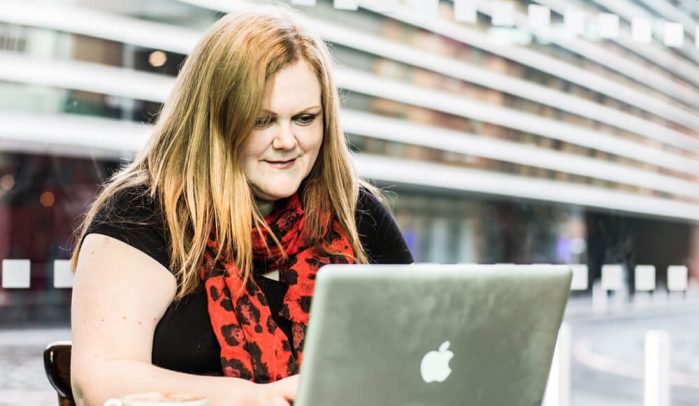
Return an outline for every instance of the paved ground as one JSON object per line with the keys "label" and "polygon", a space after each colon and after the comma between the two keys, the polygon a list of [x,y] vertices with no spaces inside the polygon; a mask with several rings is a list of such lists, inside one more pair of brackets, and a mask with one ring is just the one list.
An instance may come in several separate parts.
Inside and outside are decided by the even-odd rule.
{"label": "paved ground", "polygon": [[0,330],[0,405],[20,405],[24,406],[45,405],[57,405],[57,395],[47,380],[44,371],[42,353],[48,342],[59,340],[70,340],[70,332],[68,328],[17,330]]}
{"label": "paved ground", "polygon": [[572,406],[600,405],[611,406],[643,405],[644,338],[647,331],[656,329],[668,331],[671,335],[672,405],[677,406],[699,405],[699,307],[687,311],[674,311],[661,314],[611,317],[586,320],[570,320],[573,336],[572,361]]}
{"label": "paved ground", "polygon": [[[672,338],[673,406],[699,405],[699,315],[699,302],[692,300],[663,301],[643,307],[607,303],[606,311],[593,306],[588,298],[571,301],[566,317],[572,331],[572,375],[571,406],[638,406],[643,404],[643,349],[645,332],[651,329],[661,329],[670,332]],[[56,405],[56,395],[46,379],[43,369],[42,352],[48,342],[71,339],[68,326],[52,328],[0,329],[0,405]]]}

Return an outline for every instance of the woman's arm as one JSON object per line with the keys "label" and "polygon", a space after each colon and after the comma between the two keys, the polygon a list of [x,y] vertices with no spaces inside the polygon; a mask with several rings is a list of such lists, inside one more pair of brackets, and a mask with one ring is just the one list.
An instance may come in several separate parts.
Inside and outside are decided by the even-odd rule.
{"label": "woman's arm", "polygon": [[141,251],[119,240],[99,234],[90,234],[83,240],[75,276],[72,301],[72,337],[73,343],[71,365],[73,393],[77,404],[100,406],[106,399],[136,392],[165,391],[197,393],[207,396],[210,406],[229,405],[286,405],[294,398],[298,376],[274,383],[261,385],[235,378],[200,376],[176,372],[157,367],[151,364],[153,337],[156,326],[173,299],[176,291],[176,281],[173,275],[159,263]]}

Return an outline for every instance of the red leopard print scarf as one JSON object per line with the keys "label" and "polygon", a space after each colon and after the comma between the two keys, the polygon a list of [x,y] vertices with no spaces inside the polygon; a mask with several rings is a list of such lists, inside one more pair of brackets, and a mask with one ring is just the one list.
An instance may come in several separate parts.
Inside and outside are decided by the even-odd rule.
{"label": "red leopard print scarf", "polygon": [[[324,255],[316,246],[307,246],[302,235],[305,214],[297,194],[288,199],[286,205],[267,216],[265,220],[281,243],[288,257],[284,260],[279,249],[265,230],[254,228],[252,232],[253,252],[255,261],[271,264],[266,271],[278,269],[280,273],[280,281],[288,285],[280,315],[292,323],[292,343],[273,319],[266,297],[252,278],[241,291],[243,281],[233,260],[214,262],[213,258],[217,244],[214,240],[209,241],[200,275],[205,284],[208,300],[208,310],[213,330],[221,347],[221,362],[224,375],[259,382],[272,382],[297,373],[301,362],[305,331],[307,326],[311,300],[314,290],[316,272],[321,266],[331,263],[351,263],[348,257]],[[328,251],[344,253],[354,258],[354,252],[343,229],[337,220],[331,220],[328,212],[325,222],[324,233]]]}

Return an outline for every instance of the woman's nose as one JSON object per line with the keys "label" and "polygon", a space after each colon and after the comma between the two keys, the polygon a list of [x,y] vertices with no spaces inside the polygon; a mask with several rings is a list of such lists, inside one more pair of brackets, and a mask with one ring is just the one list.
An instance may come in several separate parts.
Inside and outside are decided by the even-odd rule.
{"label": "woman's nose", "polygon": [[287,150],[293,149],[296,147],[297,141],[295,136],[293,132],[291,124],[281,124],[278,129],[273,140],[272,146],[276,149]]}

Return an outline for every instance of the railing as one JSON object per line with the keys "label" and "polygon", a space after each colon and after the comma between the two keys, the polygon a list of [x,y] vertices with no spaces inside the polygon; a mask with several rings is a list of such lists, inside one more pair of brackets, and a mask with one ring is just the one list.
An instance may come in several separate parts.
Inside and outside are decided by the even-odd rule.
{"label": "railing", "polygon": [[[617,310],[621,306],[625,306],[629,309],[650,308],[653,304],[666,299],[673,294],[683,295],[683,299],[691,299],[696,293],[696,286],[690,283],[687,266],[670,266],[667,270],[666,286],[656,287],[656,270],[654,266],[646,265],[639,265],[634,268],[634,296],[631,300],[625,297],[626,287],[622,265],[609,265],[602,266],[601,278],[592,285],[591,312],[598,314]],[[642,376],[644,406],[671,406],[671,383],[672,371],[670,366],[671,350],[671,338],[669,332],[660,330],[649,330],[645,332],[644,345],[644,366]],[[544,400],[543,406],[569,406],[571,402],[571,362],[573,357],[572,328],[568,322],[564,322],[560,328]],[[571,290],[587,290],[588,278],[586,265],[572,265],[574,273]],[[609,291],[622,298],[611,304],[608,298]],[[648,300],[651,292],[660,300]]]}
{"label": "railing", "polygon": [[[668,295],[677,294],[683,296],[683,300],[694,298],[696,288],[689,280],[688,268],[684,266],[670,266],[667,270],[666,286],[656,286],[656,268],[649,265],[637,265],[634,270],[634,297],[630,300],[623,295],[627,288],[622,265],[609,264],[602,267],[601,278],[592,284],[591,306],[587,307],[594,315],[613,311],[620,305],[626,306],[630,309],[637,309],[652,305],[653,301],[647,299],[651,292],[662,300]],[[671,384],[672,372],[670,367],[671,345],[670,335],[667,331],[650,330],[645,333],[643,384],[644,406],[669,406],[671,402]],[[571,324],[564,322],[560,328],[545,395],[543,406],[569,406],[571,402],[571,375],[573,352]],[[29,289],[31,285],[31,261],[27,259],[3,259],[2,264],[2,289]],[[53,287],[60,289],[73,288],[73,274],[68,260],[54,260],[53,265]],[[571,291],[587,290],[589,286],[588,270],[586,265],[571,265],[573,272]],[[622,299],[611,303],[608,297],[610,291]]]}

